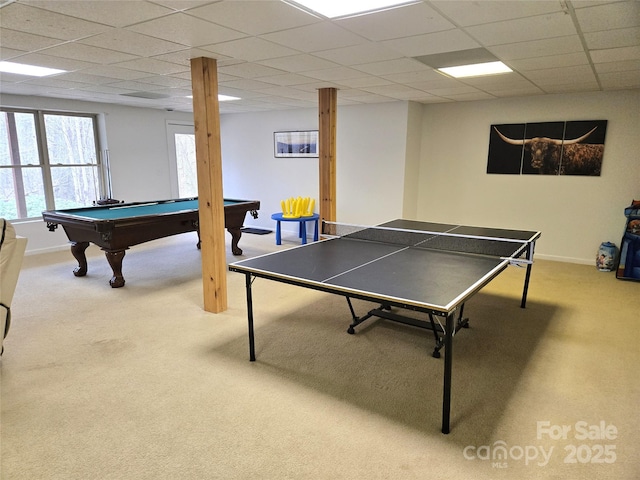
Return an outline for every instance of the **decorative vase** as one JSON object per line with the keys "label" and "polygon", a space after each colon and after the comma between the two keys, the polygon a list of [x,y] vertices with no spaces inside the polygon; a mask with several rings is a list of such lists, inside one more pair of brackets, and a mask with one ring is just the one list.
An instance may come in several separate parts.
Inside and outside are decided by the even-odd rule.
{"label": "decorative vase", "polygon": [[615,244],[610,242],[603,242],[600,246],[598,252],[596,260],[596,266],[599,271],[608,272],[614,270],[615,266],[615,261],[617,252],[617,248]]}

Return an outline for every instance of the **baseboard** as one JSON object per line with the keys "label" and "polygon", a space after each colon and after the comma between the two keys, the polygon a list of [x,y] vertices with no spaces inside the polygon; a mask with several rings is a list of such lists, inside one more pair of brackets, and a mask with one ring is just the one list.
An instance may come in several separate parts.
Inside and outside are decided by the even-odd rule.
{"label": "baseboard", "polygon": [[585,259],[570,257],[555,256],[553,255],[538,254],[536,253],[533,259],[546,260],[560,262],[578,264],[589,265],[593,265],[595,268],[595,257],[592,259]]}

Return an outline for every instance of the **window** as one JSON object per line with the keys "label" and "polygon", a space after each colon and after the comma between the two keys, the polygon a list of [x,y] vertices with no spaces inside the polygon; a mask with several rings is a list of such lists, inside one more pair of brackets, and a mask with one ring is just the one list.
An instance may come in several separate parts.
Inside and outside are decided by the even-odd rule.
{"label": "window", "polygon": [[171,189],[173,197],[178,198],[194,197],[198,196],[197,169],[195,146],[195,136],[193,124],[168,122],[167,127],[168,148],[169,152],[170,164]]}
{"label": "window", "polygon": [[86,206],[104,195],[102,171],[98,153],[100,149],[97,138],[97,119],[94,115],[6,109],[2,108],[0,112],[0,216],[9,219],[22,219],[40,217],[42,210],[71,208]]}
{"label": "window", "polygon": [[189,197],[194,197],[198,196],[197,174],[197,169],[195,147],[195,134],[176,134],[175,138],[178,176],[178,190],[180,198]]}

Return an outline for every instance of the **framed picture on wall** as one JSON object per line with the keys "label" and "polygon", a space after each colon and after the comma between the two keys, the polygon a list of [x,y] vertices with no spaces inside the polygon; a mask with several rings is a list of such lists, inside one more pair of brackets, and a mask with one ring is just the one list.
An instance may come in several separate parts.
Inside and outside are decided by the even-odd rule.
{"label": "framed picture on wall", "polygon": [[492,174],[577,175],[588,176],[600,176],[602,167],[607,120],[588,120],[584,121],[563,121],[491,125],[487,173]]}
{"label": "framed picture on wall", "polygon": [[310,130],[308,131],[290,131],[274,132],[274,156],[277,158],[292,157],[318,157],[318,130]]}

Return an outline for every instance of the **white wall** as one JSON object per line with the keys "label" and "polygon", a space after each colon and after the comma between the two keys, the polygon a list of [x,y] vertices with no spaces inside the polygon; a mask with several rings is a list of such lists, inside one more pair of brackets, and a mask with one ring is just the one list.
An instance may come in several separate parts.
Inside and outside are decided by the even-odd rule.
{"label": "white wall", "polygon": [[[394,102],[372,105],[339,107],[337,117],[336,190],[337,188],[337,221],[364,224],[386,221],[402,216],[405,153],[407,122],[407,102]],[[319,209],[319,170],[317,158],[274,158],[273,131],[318,129],[318,112],[314,109],[304,109],[245,114],[228,114],[221,117],[221,136],[223,163],[224,196],[228,198],[254,199],[262,201],[258,219],[247,218],[246,224],[271,229],[276,226],[270,215],[281,210],[280,201],[289,197],[310,197],[316,199],[316,213]],[[283,230],[296,231],[297,225],[284,223]]]}
{"label": "white wall", "polygon": [[[270,218],[271,214],[281,210],[280,201],[290,197],[310,197],[318,200],[318,158],[274,158],[274,131],[309,130],[316,130],[318,126],[317,111],[310,109],[300,109],[284,111],[221,115],[221,137],[223,172],[223,193],[225,198],[255,200],[259,200],[261,204],[258,220],[248,215],[244,225],[271,229],[275,229],[275,222]],[[284,224],[283,229],[287,228],[290,224]]]}
{"label": "white wall", "polygon": [[[540,230],[543,236],[536,246],[539,257],[582,263],[594,263],[599,244],[603,241],[611,241],[619,245],[625,223],[623,209],[640,196],[640,90],[617,92],[543,96],[450,104],[427,105],[423,106],[420,189],[417,199],[417,219],[501,227]],[[514,175],[487,175],[486,169],[490,128],[491,124],[596,119],[608,120],[602,174],[598,177]]]}

